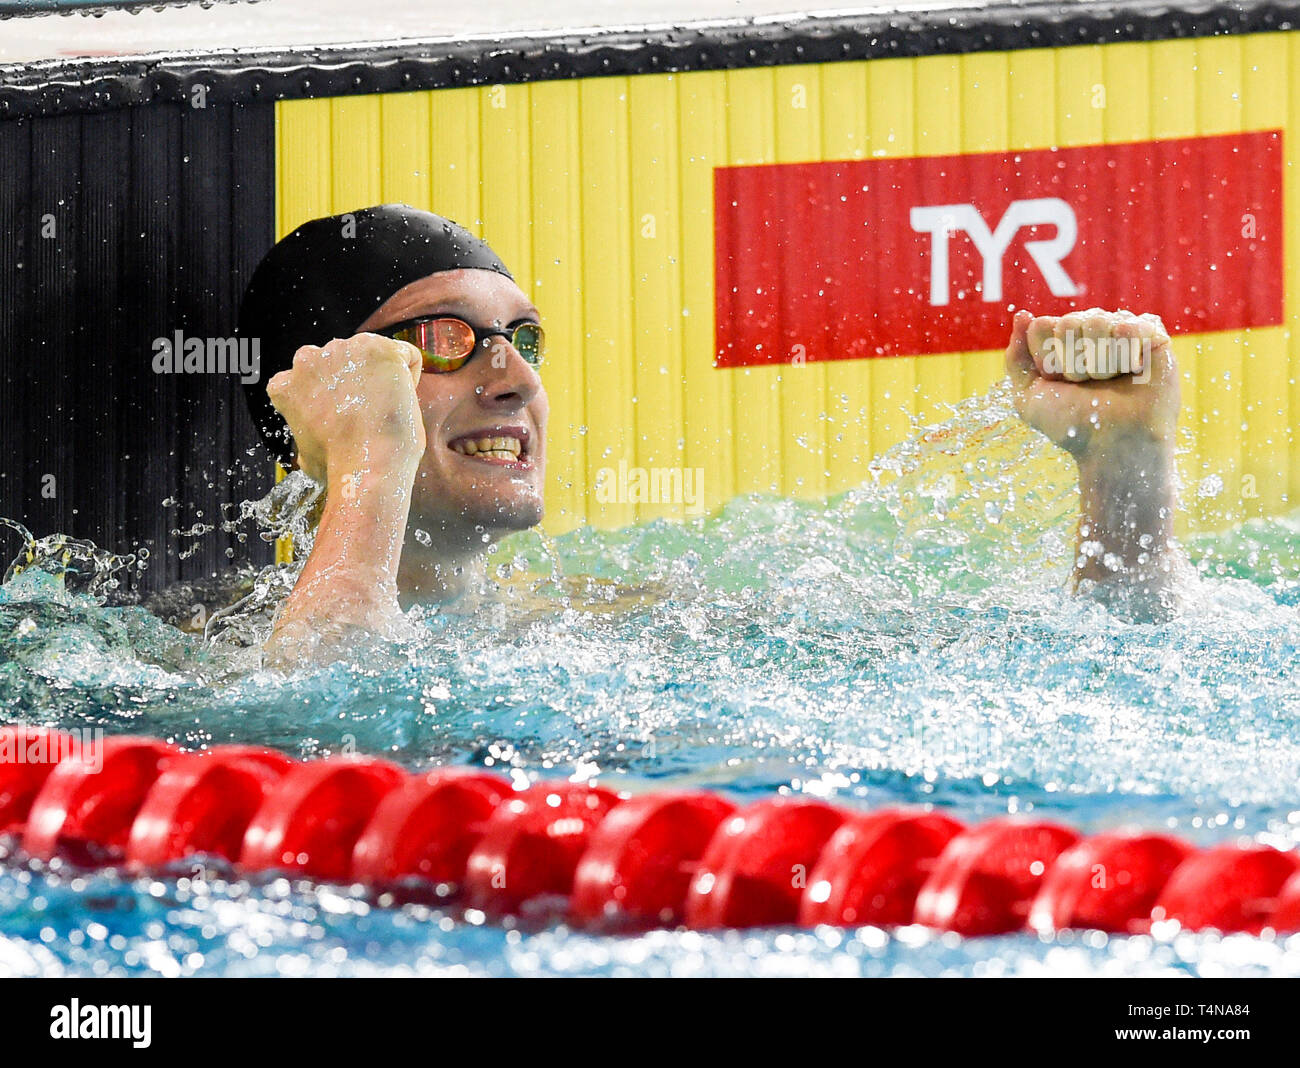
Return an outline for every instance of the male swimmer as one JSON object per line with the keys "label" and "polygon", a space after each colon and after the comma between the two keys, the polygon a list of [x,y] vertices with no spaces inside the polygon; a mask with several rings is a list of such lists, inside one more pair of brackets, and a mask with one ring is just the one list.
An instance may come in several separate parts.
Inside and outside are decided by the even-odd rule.
{"label": "male swimmer", "polygon": [[[540,370],[543,342],[538,311],[487,244],[448,220],[401,205],[386,205],[306,223],[273,247],[256,270],[241,307],[240,334],[260,339],[267,386],[249,385],[249,402],[264,438],[278,457],[329,487],[314,546],[292,592],[278,613],[266,651],[272,660],[297,660],[355,628],[384,635],[401,627],[404,605],[451,600],[465,591],[493,541],[542,519],[548,404]],[[1082,504],[1074,576],[1076,587],[1136,597],[1149,610],[1169,605],[1181,558],[1173,538],[1175,428],[1179,404],[1177,372],[1168,337],[1154,318],[1102,313],[1037,318],[1017,312],[1006,359],[1018,414],[1077,460]],[[1076,339],[1145,341],[1146,364],[1120,371],[1102,362],[1061,363],[1057,346]]]}

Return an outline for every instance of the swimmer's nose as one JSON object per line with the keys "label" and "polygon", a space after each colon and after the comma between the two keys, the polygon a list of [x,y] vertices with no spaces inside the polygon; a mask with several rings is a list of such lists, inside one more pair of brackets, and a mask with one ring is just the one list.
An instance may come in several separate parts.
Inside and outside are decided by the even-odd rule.
{"label": "swimmer's nose", "polygon": [[535,368],[527,362],[510,341],[504,338],[496,337],[491,339],[485,359],[479,356],[483,378],[477,390],[481,403],[486,407],[495,410],[518,410],[528,405],[537,395],[541,388],[541,381]]}

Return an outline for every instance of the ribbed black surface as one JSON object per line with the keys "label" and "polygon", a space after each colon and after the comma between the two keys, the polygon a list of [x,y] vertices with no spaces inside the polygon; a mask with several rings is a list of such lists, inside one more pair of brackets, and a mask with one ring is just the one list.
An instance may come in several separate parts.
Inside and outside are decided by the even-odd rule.
{"label": "ribbed black surface", "polygon": [[[267,486],[269,464],[256,439],[237,380],[212,375],[155,375],[152,340],[180,330],[190,337],[230,335],[243,285],[274,237],[273,107],[218,104],[202,109],[158,103],[151,107],[0,122],[0,479],[0,514],[22,522],[37,535],[64,532],[121,552],[146,545],[154,558],[145,587],[206,575],[226,564],[227,536],[215,533],[200,539],[201,549],[185,561],[178,554],[190,541],[171,536],[170,530],[217,519],[221,502],[242,500]],[[20,544],[13,535],[0,532],[0,549],[7,560]],[[240,549],[243,558],[268,559],[266,545]],[[55,238],[41,237],[46,215],[54,216]],[[56,497],[42,494],[45,475],[55,476]],[[164,509],[168,497],[183,503]]]}
{"label": "ribbed black surface", "polygon": [[395,48],[326,48],[276,53],[207,54],[200,57],[175,56],[146,62],[89,61],[36,64],[0,70],[0,116],[108,109],[157,100],[183,101],[199,84],[217,100],[253,101],[612,75],[744,67],[1190,37],[1291,29],[1300,19],[1300,2],[1173,3],[1130,0],[1116,3],[994,3],[984,8],[961,8],[799,20],[789,24],[735,25],[591,35],[554,35],[539,39],[469,40],[452,44],[405,43]]}

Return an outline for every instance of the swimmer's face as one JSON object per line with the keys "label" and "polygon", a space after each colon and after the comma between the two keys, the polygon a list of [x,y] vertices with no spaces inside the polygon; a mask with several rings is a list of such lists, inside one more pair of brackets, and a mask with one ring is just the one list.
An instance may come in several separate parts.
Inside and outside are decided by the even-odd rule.
{"label": "swimmer's face", "polygon": [[[542,518],[548,400],[536,367],[528,363],[505,337],[494,337],[479,346],[463,367],[448,373],[422,373],[417,389],[428,445],[416,477],[409,523],[434,535],[460,533],[465,528],[481,527],[488,535],[535,526]],[[537,310],[514,282],[493,270],[463,269],[430,275],[400,289],[363,323],[357,332],[375,331],[416,318],[444,315],[459,318],[479,329],[506,329],[522,320],[539,321]],[[507,453],[519,448],[517,459],[490,448],[482,456],[482,445],[500,445],[499,438],[509,439]]]}

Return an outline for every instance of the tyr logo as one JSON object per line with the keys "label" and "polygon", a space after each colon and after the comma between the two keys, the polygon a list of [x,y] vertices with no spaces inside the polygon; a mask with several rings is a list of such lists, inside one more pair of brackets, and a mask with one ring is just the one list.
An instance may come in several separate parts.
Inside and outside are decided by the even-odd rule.
{"label": "tyr logo", "polygon": [[1061,297],[1076,296],[1079,291],[1060,263],[1075,247],[1078,227],[1074,210],[1063,200],[1055,197],[1013,201],[992,232],[973,204],[955,204],[915,207],[910,211],[910,225],[915,232],[930,234],[930,305],[936,306],[948,305],[950,292],[949,236],[961,230],[968,235],[983,260],[982,297],[983,302],[1000,302],[1003,298],[1003,258],[1014,236],[1022,227],[1049,224],[1056,226],[1057,234],[1054,238],[1025,241],[1025,248],[1036,264],[1053,295]]}

